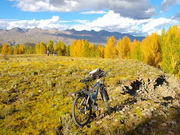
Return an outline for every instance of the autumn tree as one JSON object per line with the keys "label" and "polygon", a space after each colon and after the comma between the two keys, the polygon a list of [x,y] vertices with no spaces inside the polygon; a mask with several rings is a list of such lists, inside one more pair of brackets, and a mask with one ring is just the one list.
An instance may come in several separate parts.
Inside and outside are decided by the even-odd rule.
{"label": "autumn tree", "polygon": [[25,53],[25,49],[23,45],[19,45],[18,50],[19,54],[24,54]]}
{"label": "autumn tree", "polygon": [[35,44],[33,43],[25,43],[24,46],[26,55],[27,54],[34,54],[35,52]]}
{"label": "autumn tree", "polygon": [[54,51],[57,52],[58,55],[61,56],[65,56],[66,48],[65,44],[63,42],[59,41],[58,41],[54,48]]}
{"label": "autumn tree", "polygon": [[101,57],[101,52],[103,52],[103,51],[102,47],[101,50],[96,46],[94,46],[96,45],[92,43],[91,45],[88,41],[89,40],[85,40],[84,39],[80,40],[74,40],[72,44],[71,46],[70,44],[69,50],[70,56],[75,57]]}
{"label": "autumn tree", "polygon": [[78,40],[73,40],[72,44],[70,46],[70,56],[75,57],[78,55],[76,54],[77,52],[75,49],[75,48],[77,41]]}
{"label": "autumn tree", "polygon": [[8,54],[9,46],[7,43],[4,43],[2,46],[1,52],[3,55],[7,55]]}
{"label": "autumn tree", "polygon": [[131,45],[130,50],[130,58],[133,59],[141,60],[142,58],[141,45],[141,43],[139,41],[135,40],[134,40]]}
{"label": "autumn tree", "polygon": [[99,46],[98,44],[97,49],[99,52],[99,56],[102,58],[104,58],[104,46],[100,45]]}
{"label": "autumn tree", "polygon": [[[93,43],[93,48],[90,49],[91,54],[90,57],[93,57],[104,58],[104,47],[101,45],[95,46]],[[90,46],[91,48],[91,45]]]}
{"label": "autumn tree", "polygon": [[40,54],[40,44],[38,42],[35,47],[35,50],[36,54]]}
{"label": "autumn tree", "polygon": [[118,53],[118,57],[123,59],[127,58],[128,54],[130,50],[131,39],[130,41],[129,37],[126,36],[122,38],[123,39],[118,40],[116,47]]}
{"label": "autumn tree", "polygon": [[51,55],[54,51],[54,44],[52,40],[49,40],[47,45],[47,49]]}
{"label": "autumn tree", "polygon": [[81,40],[76,40],[78,41],[73,42],[72,49],[71,51],[73,52],[73,56],[75,57],[79,57],[83,54],[82,53]]}
{"label": "autumn tree", "polygon": [[89,44],[89,52],[87,56],[90,57],[98,57],[98,50],[97,50],[95,45],[93,44]]}
{"label": "autumn tree", "polygon": [[2,52],[2,45],[0,45],[0,52]]}
{"label": "autumn tree", "polygon": [[19,54],[19,44],[17,45],[15,45],[13,50],[13,54]]}
{"label": "autumn tree", "polygon": [[66,56],[70,56],[70,46],[66,46],[65,55]]}
{"label": "autumn tree", "polygon": [[88,53],[89,47],[89,43],[84,40],[74,40],[71,46],[70,47],[70,56],[77,57],[87,57],[87,56],[89,52]]}
{"label": "autumn tree", "polygon": [[156,33],[152,33],[152,34],[147,36],[142,42],[141,48],[143,57],[143,61],[148,64],[152,66],[158,66],[158,65],[161,60],[161,54],[160,39]]}
{"label": "autumn tree", "polygon": [[94,44],[91,44],[91,46],[87,40],[81,40],[81,46],[82,48],[81,49],[82,53],[82,57],[92,57],[90,56],[95,54],[93,54]]}
{"label": "autumn tree", "polygon": [[44,42],[40,42],[40,54],[45,54],[47,50],[46,44]]}
{"label": "autumn tree", "polygon": [[84,52],[84,40],[78,40],[76,44],[75,49],[77,56],[78,57],[83,57],[85,55]]}
{"label": "autumn tree", "polygon": [[35,47],[36,53],[37,54],[45,54],[47,50],[46,44],[43,42],[39,42],[41,43],[37,43]]}
{"label": "autumn tree", "polygon": [[13,51],[14,51],[13,47],[9,46],[8,49],[8,55],[13,55]]}
{"label": "autumn tree", "polygon": [[162,33],[161,38],[162,54],[162,57],[161,68],[165,71],[172,74],[178,74],[179,77],[180,75],[180,29],[178,25],[176,25],[171,27],[170,27],[168,31],[166,33],[163,29]]}
{"label": "autumn tree", "polygon": [[111,36],[108,40],[105,47],[104,52],[104,58],[115,58],[116,56],[116,47],[115,49],[116,40],[114,36]]}

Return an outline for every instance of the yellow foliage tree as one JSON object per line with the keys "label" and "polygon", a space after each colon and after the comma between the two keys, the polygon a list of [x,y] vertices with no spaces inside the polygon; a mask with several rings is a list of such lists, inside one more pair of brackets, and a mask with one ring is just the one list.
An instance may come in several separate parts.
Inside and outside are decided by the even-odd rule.
{"label": "yellow foliage tree", "polygon": [[141,54],[142,56],[141,49],[141,43],[138,41],[136,40],[135,39],[131,45],[130,50],[130,58],[132,59],[136,59],[141,60],[141,56],[142,58]]}
{"label": "yellow foliage tree", "polygon": [[8,51],[8,55],[13,55],[13,47],[10,47],[9,45]]}
{"label": "yellow foliage tree", "polygon": [[45,54],[47,50],[47,47],[45,43],[44,42],[40,42],[40,54]]}
{"label": "yellow foliage tree", "polygon": [[70,51],[70,55],[71,57],[75,57],[76,55],[74,49],[74,48],[76,44],[77,40],[73,40],[72,44],[71,44],[69,49]]}
{"label": "yellow foliage tree", "polygon": [[7,55],[8,54],[9,46],[7,43],[4,43],[2,46],[2,51],[0,52],[4,55]]}
{"label": "yellow foliage tree", "polygon": [[104,58],[115,58],[116,56],[116,47],[115,49],[116,40],[114,36],[111,36],[108,40],[105,47],[104,52]]}
{"label": "yellow foliage tree", "polygon": [[104,47],[102,45],[98,45],[97,49],[98,49],[100,53],[99,56],[99,57],[104,58]]}
{"label": "yellow foliage tree", "polygon": [[25,50],[24,46],[23,45],[19,45],[18,50],[19,50],[19,54],[24,54]]}
{"label": "yellow foliage tree", "polygon": [[70,56],[77,57],[88,57],[90,54],[89,50],[91,49],[89,48],[90,46],[88,41],[86,40],[74,40],[71,46],[70,47]]}
{"label": "yellow foliage tree", "polygon": [[60,56],[64,56],[65,55],[65,51],[66,47],[64,43],[60,41],[58,41],[54,48],[54,51],[57,52],[58,55]]}
{"label": "yellow foliage tree", "polygon": [[162,57],[161,68],[165,71],[172,74],[178,74],[179,77],[180,75],[180,29],[178,25],[177,25],[170,27],[171,28],[167,31],[168,32],[162,31],[161,39],[162,53]]}
{"label": "yellow foliage tree", "polygon": [[35,47],[36,54],[40,54],[40,44],[38,42]]}
{"label": "yellow foliage tree", "polygon": [[142,42],[141,48],[142,48],[143,61],[148,64],[152,66],[158,66],[158,65],[161,60],[161,54],[160,41],[158,35],[156,33],[152,33],[152,34],[146,37]]}
{"label": "yellow foliage tree", "polygon": [[52,54],[54,51],[54,44],[52,40],[49,40],[47,46],[47,48],[50,54]]}
{"label": "yellow foliage tree", "polygon": [[94,45],[90,45],[88,41],[86,40],[82,40],[82,54],[83,52],[82,56],[85,57],[90,57],[91,53],[91,49],[92,51],[94,49]]}
{"label": "yellow foliage tree", "polygon": [[47,50],[46,44],[43,42],[39,42],[41,43],[37,43],[35,47],[36,53],[37,54],[45,54]]}
{"label": "yellow foliage tree", "polygon": [[126,36],[124,37],[120,40],[117,42],[116,48],[118,53],[118,57],[123,59],[126,58],[127,58],[128,54],[129,50],[130,52],[130,48],[131,40],[129,39],[130,38]]}

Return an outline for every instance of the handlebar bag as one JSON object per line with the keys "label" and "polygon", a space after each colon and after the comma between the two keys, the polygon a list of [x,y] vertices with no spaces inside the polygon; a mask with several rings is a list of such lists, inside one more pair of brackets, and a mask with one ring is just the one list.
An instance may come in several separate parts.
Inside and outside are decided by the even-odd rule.
{"label": "handlebar bag", "polygon": [[102,77],[100,76],[103,71],[99,68],[98,68],[94,70],[89,73],[91,77],[97,78],[95,77]]}

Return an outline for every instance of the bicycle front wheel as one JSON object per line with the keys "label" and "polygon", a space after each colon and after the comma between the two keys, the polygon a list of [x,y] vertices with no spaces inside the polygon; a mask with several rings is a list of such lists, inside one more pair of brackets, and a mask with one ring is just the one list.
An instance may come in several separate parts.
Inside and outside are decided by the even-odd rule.
{"label": "bicycle front wheel", "polygon": [[80,126],[84,126],[89,123],[92,112],[92,108],[90,103],[87,103],[87,96],[83,95],[80,95],[76,96],[76,97],[73,103],[72,110],[72,117],[76,125]]}

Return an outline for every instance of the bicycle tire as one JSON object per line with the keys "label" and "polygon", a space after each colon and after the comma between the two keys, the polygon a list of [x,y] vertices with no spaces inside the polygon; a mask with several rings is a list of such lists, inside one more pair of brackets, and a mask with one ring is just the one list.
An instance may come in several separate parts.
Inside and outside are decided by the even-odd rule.
{"label": "bicycle tire", "polygon": [[[73,119],[75,124],[82,127],[86,125],[90,122],[90,120],[92,113],[92,108],[90,103],[87,104],[89,105],[86,105],[87,97],[86,95],[77,95],[74,100],[72,107],[72,117]],[[78,104],[79,102],[79,106]]]}

